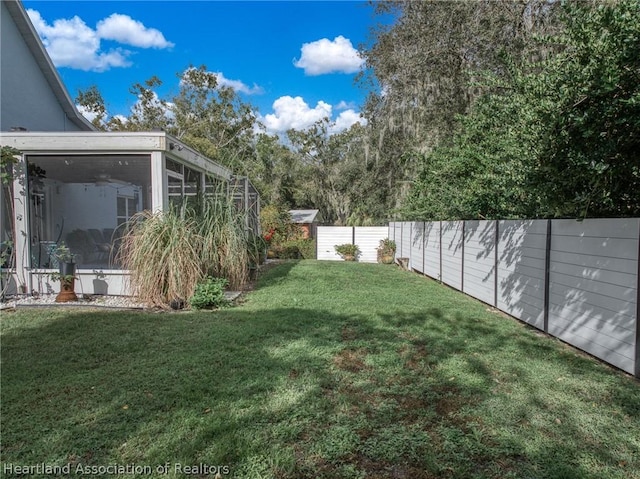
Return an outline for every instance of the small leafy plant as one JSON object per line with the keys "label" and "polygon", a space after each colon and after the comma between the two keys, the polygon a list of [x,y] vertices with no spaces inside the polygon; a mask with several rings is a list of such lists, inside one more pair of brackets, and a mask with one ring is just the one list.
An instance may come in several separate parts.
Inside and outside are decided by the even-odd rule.
{"label": "small leafy plant", "polygon": [[75,255],[71,252],[68,246],[63,242],[53,247],[50,253],[52,259],[56,266],[65,263],[73,263],[75,259]]}
{"label": "small leafy plant", "polygon": [[62,274],[58,272],[53,272],[55,273],[50,273],[49,276],[52,281],[60,281],[63,283],[68,284],[72,282],[72,280],[76,279],[76,276],[72,274]]}
{"label": "small leafy plant", "polygon": [[352,261],[356,259],[360,255],[360,251],[358,246],[353,244],[343,244],[341,245],[335,245],[334,248],[337,253],[346,261]]}
{"label": "small leafy plant", "polygon": [[379,245],[377,249],[377,256],[378,262],[383,263],[392,263],[393,261],[396,250],[396,245],[395,241],[386,238],[380,240]]}
{"label": "small leafy plant", "polygon": [[202,309],[210,309],[217,308],[228,305],[229,302],[223,293],[229,283],[227,279],[221,278],[207,277],[205,280],[197,284],[193,295],[190,299],[189,302],[192,308],[197,310]]}
{"label": "small leafy plant", "polygon": [[394,254],[396,250],[396,245],[395,241],[388,239],[390,238],[380,239],[378,250],[381,254]]}

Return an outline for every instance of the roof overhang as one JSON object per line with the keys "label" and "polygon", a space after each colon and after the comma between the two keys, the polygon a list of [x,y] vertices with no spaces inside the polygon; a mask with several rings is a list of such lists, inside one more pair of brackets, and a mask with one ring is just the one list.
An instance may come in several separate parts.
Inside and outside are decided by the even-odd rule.
{"label": "roof overhang", "polygon": [[216,175],[226,180],[230,180],[232,176],[232,171],[199,153],[165,132],[161,131],[145,132],[28,132],[0,132],[0,144],[12,147],[24,154],[40,155],[105,154],[125,154],[163,152],[167,157]]}

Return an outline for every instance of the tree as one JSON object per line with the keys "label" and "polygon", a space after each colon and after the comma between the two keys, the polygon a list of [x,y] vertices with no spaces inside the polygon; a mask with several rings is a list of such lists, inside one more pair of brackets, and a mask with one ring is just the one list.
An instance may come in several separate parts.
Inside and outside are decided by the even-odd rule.
{"label": "tree", "polygon": [[97,86],[93,85],[84,91],[79,91],[76,100],[76,104],[80,106],[86,116],[92,116],[91,122],[97,129],[102,130],[106,129],[105,120],[106,122],[107,112],[104,100]]}
{"label": "tree", "polygon": [[367,158],[371,158],[390,175],[388,183],[399,207],[420,166],[419,159],[440,145],[448,144],[457,127],[457,118],[467,113],[483,91],[478,84],[481,75],[488,70],[499,77],[506,74],[503,58],[508,55],[517,60],[544,57],[549,47],[530,42],[535,34],[555,31],[557,3],[544,0],[453,2],[430,0],[416,1],[374,2],[376,13],[394,15],[396,20],[391,26],[373,31],[374,43],[363,51],[370,75],[363,75],[362,82],[372,90],[364,112],[369,124]]}
{"label": "tree", "polygon": [[246,164],[252,158],[253,138],[253,128],[256,119],[251,106],[243,102],[232,88],[219,85],[216,74],[208,71],[204,65],[197,68],[193,67],[187,68],[180,76],[180,91],[172,100],[171,110],[174,116],[174,124],[168,131],[189,145],[221,163],[243,174],[248,172]]}
{"label": "tree", "polygon": [[166,99],[159,96],[156,90],[163,83],[158,77],[154,76],[142,83],[135,83],[129,90],[137,99],[128,117],[111,117],[106,120],[106,110],[103,99],[96,87],[91,87],[86,91],[79,92],[76,102],[86,109],[99,115],[98,123],[102,128],[114,131],[149,131],[155,129],[162,129],[175,136],[203,154],[243,174],[248,172],[247,162],[252,158],[254,115],[251,106],[242,102],[233,89],[218,85],[216,74],[207,71],[205,66],[187,68],[180,76],[180,86],[178,94]]}
{"label": "tree", "polygon": [[155,129],[161,129],[168,130],[172,125],[170,114],[170,106],[168,101],[160,98],[154,89],[162,85],[162,81],[157,76],[153,76],[143,83],[136,83],[130,88],[129,92],[137,97],[137,101],[132,108],[131,113],[124,125],[126,130],[141,131],[147,131]]}
{"label": "tree", "polygon": [[563,33],[542,39],[550,55],[532,60],[505,58],[504,67],[506,74],[485,82],[485,93],[468,114],[462,117],[450,145],[442,146],[423,158],[421,171],[405,205],[407,216],[428,219],[526,217],[630,216],[640,214],[640,160],[640,87],[638,81],[640,69],[640,4],[635,0],[627,0],[612,4],[601,5],[587,4],[569,5],[563,10],[565,27]]}
{"label": "tree", "polygon": [[330,134],[333,125],[326,119],[318,122],[305,131],[290,130],[287,134],[293,150],[298,156],[301,166],[301,183],[299,187],[299,195],[295,202],[299,204],[313,205],[322,211],[325,220],[344,225],[351,219],[351,222],[360,222],[357,218],[366,219],[379,212],[371,208],[372,199],[377,198],[380,192],[376,181],[375,170],[366,164],[364,149],[364,127],[357,123],[347,130],[337,133]]}
{"label": "tree", "polygon": [[546,65],[546,72],[539,74],[538,80],[549,109],[541,112],[540,119],[549,125],[535,180],[548,193],[546,197],[549,212],[557,216],[635,216],[640,214],[640,84],[640,3],[636,0],[623,0],[600,5],[584,4],[569,5],[566,9],[566,31],[555,40],[566,48]]}
{"label": "tree", "polygon": [[259,191],[262,203],[278,205],[296,205],[296,198],[301,197],[299,189],[301,170],[301,165],[298,158],[289,148],[282,144],[279,137],[260,133],[255,144],[253,161],[248,162],[247,173],[255,187]]}

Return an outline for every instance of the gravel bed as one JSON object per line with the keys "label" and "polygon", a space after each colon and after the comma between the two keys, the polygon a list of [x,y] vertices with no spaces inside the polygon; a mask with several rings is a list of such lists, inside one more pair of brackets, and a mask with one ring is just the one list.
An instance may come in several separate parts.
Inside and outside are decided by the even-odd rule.
{"label": "gravel bed", "polygon": [[135,298],[123,296],[90,295],[78,295],[78,301],[59,303],[55,303],[56,294],[46,294],[34,296],[26,296],[15,298],[5,303],[0,303],[0,309],[28,307],[37,307],[78,306],[108,308],[141,309],[145,308],[144,304],[138,302]]}
{"label": "gravel bed", "polygon": [[[119,309],[146,309],[145,304],[137,301],[136,298],[124,296],[90,295],[78,295],[78,301],[59,303],[55,302],[56,294],[47,294],[43,295],[25,296],[11,299],[6,302],[0,302],[0,310],[28,307],[89,307]],[[235,301],[242,293],[238,291],[229,291],[224,293],[229,301]]]}

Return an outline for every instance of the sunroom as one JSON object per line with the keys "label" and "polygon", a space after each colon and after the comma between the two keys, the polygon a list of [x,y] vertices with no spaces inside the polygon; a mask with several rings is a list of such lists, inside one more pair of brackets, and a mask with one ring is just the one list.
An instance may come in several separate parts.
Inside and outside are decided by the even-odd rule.
{"label": "sunroom", "polygon": [[50,252],[63,241],[74,255],[77,266],[76,292],[80,294],[130,295],[126,271],[120,268],[117,254],[120,239],[130,218],[142,210],[165,211],[173,204],[179,205],[198,195],[231,195],[236,207],[246,211],[246,228],[257,232],[259,227],[259,195],[247,178],[234,176],[230,170],[209,159],[162,131],[129,133],[117,132],[2,132],[2,144],[20,151],[13,169],[13,181],[3,186],[0,234],[4,246],[3,285],[6,294],[41,294],[58,292],[59,283],[50,279],[57,267]]}

